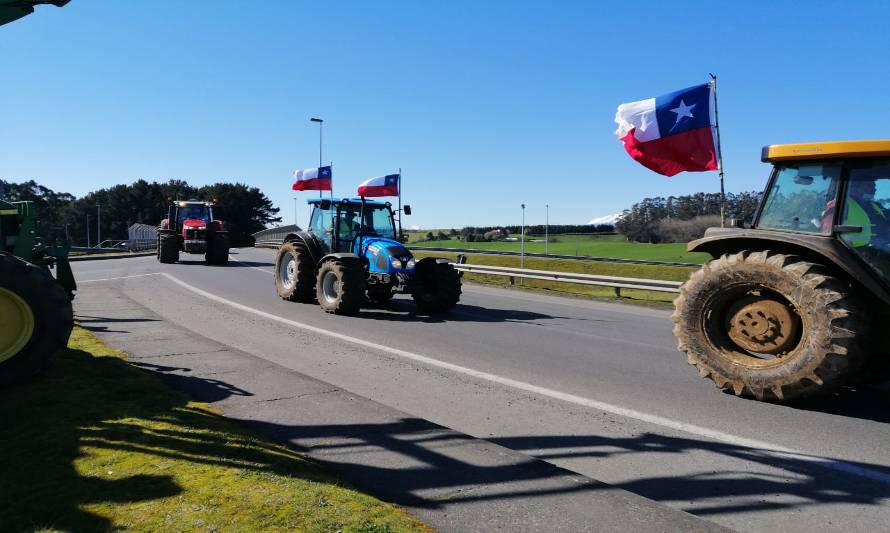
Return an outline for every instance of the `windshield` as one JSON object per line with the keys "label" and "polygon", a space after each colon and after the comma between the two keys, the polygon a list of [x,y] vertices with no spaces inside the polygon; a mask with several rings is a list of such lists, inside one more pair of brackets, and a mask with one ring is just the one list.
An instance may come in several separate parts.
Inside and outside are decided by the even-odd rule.
{"label": "windshield", "polygon": [[812,233],[830,234],[834,204],[842,166],[838,163],[807,163],[802,165],[791,164],[778,167],[775,179],[770,188],[757,227]]}
{"label": "windshield", "polygon": [[199,205],[189,205],[178,209],[177,220],[180,224],[183,220],[192,219],[201,220],[205,222],[209,222],[209,210],[207,206]]}
{"label": "windshield", "polygon": [[373,235],[391,239],[395,239],[395,233],[391,213],[387,206],[367,206],[366,204],[365,209],[363,222],[364,226],[363,229],[365,235]]}

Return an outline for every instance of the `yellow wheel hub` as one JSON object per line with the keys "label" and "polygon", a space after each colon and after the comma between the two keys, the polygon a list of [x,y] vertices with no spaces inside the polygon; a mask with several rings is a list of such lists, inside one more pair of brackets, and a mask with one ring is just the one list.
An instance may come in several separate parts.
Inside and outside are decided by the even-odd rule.
{"label": "yellow wheel hub", "polygon": [[3,318],[0,322],[0,363],[10,359],[23,349],[30,340],[34,332],[35,322],[33,312],[26,302],[14,292],[4,288],[0,288],[0,314]]}

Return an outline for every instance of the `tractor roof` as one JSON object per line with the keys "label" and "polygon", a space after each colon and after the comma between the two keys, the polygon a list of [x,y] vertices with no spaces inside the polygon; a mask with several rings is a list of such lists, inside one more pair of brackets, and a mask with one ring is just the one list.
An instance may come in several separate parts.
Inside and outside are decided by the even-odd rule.
{"label": "tractor roof", "polygon": [[864,140],[860,141],[847,141],[819,142],[773,145],[763,146],[761,158],[763,162],[768,162],[849,157],[871,157],[890,156],[890,140]]}
{"label": "tractor roof", "polygon": [[[314,198],[307,200],[308,203],[313,205],[318,204],[323,201],[329,201],[333,204],[342,204],[361,205],[362,201],[362,198],[357,197],[355,198]],[[366,199],[364,201],[365,205],[380,206],[390,205],[388,202],[384,202]]]}

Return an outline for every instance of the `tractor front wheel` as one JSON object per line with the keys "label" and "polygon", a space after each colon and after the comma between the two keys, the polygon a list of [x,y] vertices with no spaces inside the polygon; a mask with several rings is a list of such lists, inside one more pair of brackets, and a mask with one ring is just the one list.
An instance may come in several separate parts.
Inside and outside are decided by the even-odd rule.
{"label": "tractor front wheel", "polygon": [[217,233],[212,235],[208,242],[208,248],[205,254],[205,263],[216,265],[225,265],[229,262],[230,241],[230,237],[228,233]]}
{"label": "tractor front wheel", "polygon": [[325,312],[345,315],[356,314],[359,310],[366,291],[366,282],[362,266],[358,261],[345,261],[341,259],[335,259],[323,263],[319,269],[316,281],[317,299],[321,307]]}
{"label": "tractor front wheel", "polygon": [[719,387],[739,395],[780,401],[811,396],[832,390],[857,372],[865,357],[859,345],[862,334],[866,332],[864,310],[849,292],[848,286],[829,274],[824,267],[784,254],[745,251],[711,261],[693,274],[680,290],[672,317],[679,350],[686,353],[689,363],[697,367],[701,376],[709,378]]}
{"label": "tractor front wheel", "polygon": [[158,259],[160,263],[169,264],[176,263],[179,258],[179,244],[178,235],[171,233],[161,233],[158,237]]}
{"label": "tractor front wheel", "polygon": [[73,325],[72,305],[64,288],[45,270],[8,254],[0,254],[0,314],[3,318],[0,322],[0,386],[6,386],[29,378],[43,370],[53,354],[66,347]]}
{"label": "tractor front wheel", "polygon": [[451,264],[437,262],[432,258],[419,261],[416,266],[415,277],[416,286],[413,294],[413,298],[418,308],[424,312],[435,313],[448,311],[458,303],[461,293],[461,281],[458,273]]}
{"label": "tractor front wheel", "polygon": [[275,263],[275,285],[278,295],[284,300],[307,303],[311,303],[315,296],[315,288],[314,265],[308,252],[302,243],[284,242],[278,251]]}

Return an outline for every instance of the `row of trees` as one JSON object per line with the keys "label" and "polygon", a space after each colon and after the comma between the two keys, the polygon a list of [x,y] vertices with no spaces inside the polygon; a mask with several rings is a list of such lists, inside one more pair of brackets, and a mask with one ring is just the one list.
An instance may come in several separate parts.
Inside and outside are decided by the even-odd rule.
{"label": "row of trees", "polygon": [[[708,225],[712,225],[717,215],[716,225],[719,225],[720,193],[695,193],[697,194],[675,197],[663,197],[647,198],[625,210],[622,216],[616,224],[616,230],[630,240],[638,242],[684,242],[701,236]],[[730,193],[726,194],[726,218],[751,221],[762,196],[762,192],[751,191],[734,194]]]}
{"label": "row of trees", "polygon": [[[530,225],[524,227],[526,235],[544,235],[545,232],[551,235],[578,233],[588,234],[593,233],[610,233],[615,231],[615,227],[607,224],[594,225],[585,224],[581,225]],[[492,240],[492,236],[500,230],[505,230],[509,235],[520,234],[523,228],[517,225],[515,226],[495,226],[475,227],[471,226],[465,227],[460,230],[460,235],[461,239],[468,242],[479,241]]]}
{"label": "row of trees", "polygon": [[38,219],[38,234],[49,242],[63,239],[67,233],[71,241],[79,245],[86,245],[88,232],[91,244],[96,244],[98,212],[101,208],[101,239],[127,240],[129,226],[134,223],[157,225],[166,214],[167,198],[182,199],[219,200],[214,208],[214,216],[227,224],[234,245],[252,245],[252,233],[262,230],[269,224],[280,222],[279,211],[259,189],[245,184],[222,182],[200,187],[189,185],[185,180],[172,180],[162,183],[139,180],[129,185],[119,185],[91,192],[81,198],[75,198],[72,194],[56,192],[33,181],[14,183],[0,180],[0,197],[8,201],[32,201],[36,204]]}

